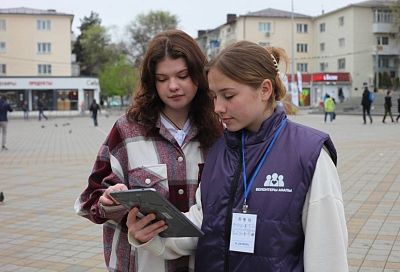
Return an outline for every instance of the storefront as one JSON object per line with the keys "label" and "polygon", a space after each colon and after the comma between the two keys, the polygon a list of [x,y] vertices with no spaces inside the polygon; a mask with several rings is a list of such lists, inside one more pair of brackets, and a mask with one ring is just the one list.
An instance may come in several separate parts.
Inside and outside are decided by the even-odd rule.
{"label": "storefront", "polygon": [[38,110],[38,102],[41,101],[44,106],[45,110],[54,111],[80,111],[88,108],[93,99],[99,101],[100,93],[100,88],[98,78],[78,77],[35,77],[31,78],[23,77],[0,77],[0,96],[6,96],[8,101],[15,111],[22,111],[22,106],[26,101],[30,111]]}
{"label": "storefront", "polygon": [[[321,101],[322,101],[326,94],[328,94],[332,97],[338,102],[342,102],[348,99],[351,95],[351,78],[350,73],[308,73],[301,75],[302,89],[299,93],[299,106],[307,106],[318,107]],[[298,82],[298,78],[296,74],[294,78],[296,82]],[[288,77],[289,81],[290,83],[290,77]]]}

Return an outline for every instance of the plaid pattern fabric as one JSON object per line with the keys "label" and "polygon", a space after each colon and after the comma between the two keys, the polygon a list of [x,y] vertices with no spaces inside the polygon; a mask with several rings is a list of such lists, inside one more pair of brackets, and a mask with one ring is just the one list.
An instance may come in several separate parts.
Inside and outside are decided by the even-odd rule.
{"label": "plaid pattern fabric", "polygon": [[[96,223],[103,224],[104,255],[108,271],[119,272],[125,271],[132,272],[144,271],[145,262],[151,262],[157,260],[156,256],[148,256],[150,252],[140,252],[145,250],[138,248],[131,247],[127,239],[126,214],[122,214],[118,220],[116,216],[106,215],[98,203],[99,198],[107,187],[119,183],[125,183],[129,188],[148,187],[156,188],[158,192],[170,200],[181,212],[186,212],[195,201],[195,192],[198,186],[199,167],[204,163],[204,156],[199,147],[199,143],[194,140],[198,130],[194,127],[191,128],[181,148],[167,129],[158,122],[159,134],[145,139],[142,127],[135,123],[129,123],[125,115],[119,118],[111,130],[105,142],[100,148],[91,174],[88,180],[88,186],[79,197],[75,205],[76,210],[78,214]],[[176,260],[164,261],[165,272],[188,271],[188,256]]]}

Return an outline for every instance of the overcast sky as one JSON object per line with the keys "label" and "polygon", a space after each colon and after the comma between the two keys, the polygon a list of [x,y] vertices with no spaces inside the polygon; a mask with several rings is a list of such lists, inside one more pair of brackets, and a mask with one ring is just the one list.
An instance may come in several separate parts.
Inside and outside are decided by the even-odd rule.
{"label": "overcast sky", "polygon": [[[197,37],[197,31],[203,29],[212,29],[226,23],[226,13],[233,13],[239,15],[243,15],[247,13],[269,8],[291,11],[291,0],[140,0],[34,0],[0,0],[0,8],[9,8],[24,7],[40,9],[54,9],[58,12],[75,14],[72,31],[79,35],[78,27],[82,18],[90,15],[91,11],[97,12],[102,20],[102,26],[111,28],[114,33],[113,37],[120,37],[124,32],[125,26],[131,21],[135,19],[138,14],[156,10],[168,11],[179,18],[179,28],[185,31],[194,37]],[[294,6],[294,12],[312,16],[320,15],[322,11],[329,12],[353,3],[361,2],[361,0],[293,0]]]}

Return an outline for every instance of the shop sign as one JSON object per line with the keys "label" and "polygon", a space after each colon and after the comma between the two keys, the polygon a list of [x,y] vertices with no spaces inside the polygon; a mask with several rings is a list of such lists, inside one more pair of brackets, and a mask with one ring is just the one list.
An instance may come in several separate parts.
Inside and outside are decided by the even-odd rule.
{"label": "shop sign", "polygon": [[0,86],[15,86],[18,84],[14,81],[0,81]]}
{"label": "shop sign", "polygon": [[338,76],[336,75],[325,74],[323,77],[324,80],[327,81],[332,81],[330,80],[336,81],[338,80]]}
{"label": "shop sign", "polygon": [[99,85],[98,80],[90,79],[88,80],[87,81],[87,85],[90,86],[98,86]]}
{"label": "shop sign", "polygon": [[51,81],[30,81],[28,82],[29,86],[52,86],[53,84],[53,82]]}

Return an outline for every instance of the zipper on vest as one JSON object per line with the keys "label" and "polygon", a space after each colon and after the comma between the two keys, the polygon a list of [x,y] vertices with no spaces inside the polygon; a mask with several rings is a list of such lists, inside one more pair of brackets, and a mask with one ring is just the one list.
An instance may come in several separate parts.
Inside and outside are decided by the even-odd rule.
{"label": "zipper on vest", "polygon": [[240,155],[241,145],[241,143],[238,150],[239,161],[238,165],[234,174],[234,177],[232,183],[232,187],[231,187],[229,199],[227,211],[225,222],[225,247],[224,266],[224,270],[225,272],[229,272],[229,258],[230,256],[229,251],[230,239],[232,220],[232,214],[235,197],[242,169],[242,156]]}

